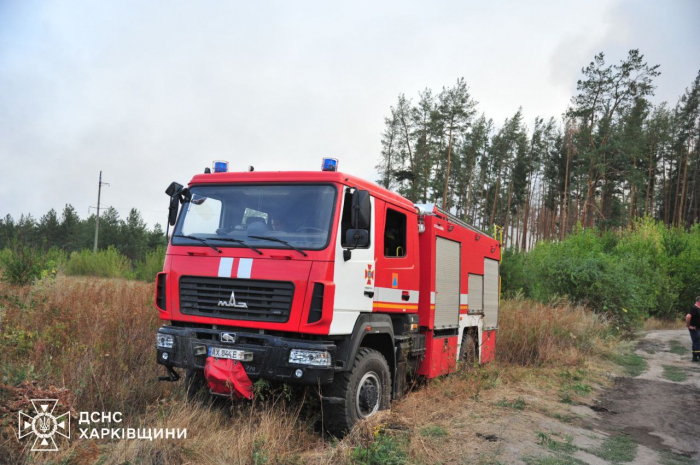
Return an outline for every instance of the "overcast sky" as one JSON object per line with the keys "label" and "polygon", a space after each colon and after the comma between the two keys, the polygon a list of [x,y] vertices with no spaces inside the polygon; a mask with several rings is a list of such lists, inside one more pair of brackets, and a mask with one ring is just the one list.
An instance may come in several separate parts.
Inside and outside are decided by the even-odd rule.
{"label": "overcast sky", "polygon": [[159,1],[62,1],[0,0],[0,204],[0,215],[30,213],[36,217],[70,202],[83,218],[96,203],[98,172],[104,171],[103,205],[116,207],[124,217],[132,206],[140,209],[147,223],[165,222],[167,199],[163,191],[172,179],[184,183],[216,159],[227,159],[235,171],[254,164],[256,170],[317,170],[324,155],[339,158],[341,170],[374,180],[384,118],[400,93],[413,97],[425,87],[438,91],[464,76],[481,111],[499,124],[522,105],[529,127],[536,116],[560,116],[569,102],[582,68],[603,50],[611,63],[621,60],[630,48],[639,48],[650,64],[661,64],[655,100],[674,103],[700,69],[700,1],[540,1],[311,2]]}

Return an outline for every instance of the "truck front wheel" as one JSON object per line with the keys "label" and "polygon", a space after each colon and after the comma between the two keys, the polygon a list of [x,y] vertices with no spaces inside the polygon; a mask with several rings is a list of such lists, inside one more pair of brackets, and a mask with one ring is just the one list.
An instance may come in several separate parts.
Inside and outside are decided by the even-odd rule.
{"label": "truck front wheel", "polygon": [[341,437],[351,429],[358,421],[369,418],[381,410],[389,408],[390,404],[391,387],[390,372],[388,365],[382,354],[375,350],[366,348],[360,348],[350,371],[338,373],[330,387],[323,392],[323,409],[324,427],[333,435]]}

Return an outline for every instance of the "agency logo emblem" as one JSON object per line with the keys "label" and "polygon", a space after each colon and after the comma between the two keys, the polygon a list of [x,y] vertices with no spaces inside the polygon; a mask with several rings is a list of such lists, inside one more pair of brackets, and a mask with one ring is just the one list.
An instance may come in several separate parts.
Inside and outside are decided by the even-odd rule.
{"label": "agency logo emblem", "polygon": [[36,438],[30,451],[57,451],[58,449],[53,437],[56,434],[70,439],[70,418],[69,411],[55,417],[53,413],[59,400],[55,399],[33,399],[31,401],[35,412],[34,416],[27,415],[22,411],[19,412],[19,433],[18,435],[20,439],[33,433]]}

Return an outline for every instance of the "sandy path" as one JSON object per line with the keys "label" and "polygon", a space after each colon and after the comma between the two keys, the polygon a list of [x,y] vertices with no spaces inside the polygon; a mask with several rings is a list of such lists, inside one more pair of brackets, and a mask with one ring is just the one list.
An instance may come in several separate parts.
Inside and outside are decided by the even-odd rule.
{"label": "sandy path", "polygon": [[[679,465],[700,463],[700,364],[691,362],[690,339],[686,330],[646,332],[637,343],[635,353],[646,360],[648,368],[637,377],[615,377],[611,372],[612,386],[606,389],[597,388],[594,396],[585,403],[567,405],[557,399],[523,391],[521,398],[528,404],[523,411],[517,412],[471,406],[470,411],[479,413],[477,421],[467,422],[470,432],[465,434],[464,442],[441,458],[442,463],[512,463],[569,465],[584,463],[601,465],[618,463]],[[632,460],[603,459],[600,452],[610,440],[622,437],[635,444]],[[682,381],[671,381],[664,376],[669,371],[665,366],[682,373],[687,378]],[[497,442],[489,443],[478,439],[485,434],[492,434],[499,438]],[[501,393],[496,388],[489,396],[492,403]]]}

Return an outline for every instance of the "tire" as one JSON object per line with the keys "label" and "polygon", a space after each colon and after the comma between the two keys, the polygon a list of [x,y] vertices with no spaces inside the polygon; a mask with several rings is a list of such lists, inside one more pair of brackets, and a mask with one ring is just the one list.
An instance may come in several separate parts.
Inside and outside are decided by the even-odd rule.
{"label": "tire", "polygon": [[202,371],[191,370],[187,370],[184,385],[186,393],[186,397],[188,402],[196,401],[201,399],[203,394],[204,388],[207,384]]}
{"label": "tire", "polygon": [[389,408],[391,399],[391,380],[389,367],[384,357],[376,350],[365,348],[360,348],[356,356],[351,370],[344,372],[337,373],[332,384],[323,391],[323,412],[324,428],[333,435],[339,438],[343,437],[359,421],[369,418],[378,412]]}
{"label": "tire", "polygon": [[472,367],[478,363],[478,351],[476,341],[472,332],[467,331],[464,335],[461,343],[459,357],[459,361],[467,368]]}

